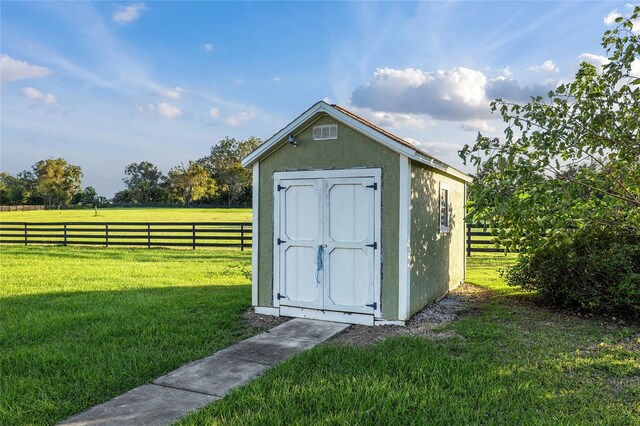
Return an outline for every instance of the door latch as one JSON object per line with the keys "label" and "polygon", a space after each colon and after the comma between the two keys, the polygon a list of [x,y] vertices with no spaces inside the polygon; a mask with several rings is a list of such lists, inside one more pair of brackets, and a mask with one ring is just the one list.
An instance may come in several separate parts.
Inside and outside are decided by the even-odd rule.
{"label": "door latch", "polygon": [[375,311],[377,308],[377,303],[375,302],[371,304],[368,304],[365,306],[373,308]]}
{"label": "door latch", "polygon": [[285,298],[287,297],[283,295],[280,294],[282,293],[277,293],[277,299],[279,300]]}

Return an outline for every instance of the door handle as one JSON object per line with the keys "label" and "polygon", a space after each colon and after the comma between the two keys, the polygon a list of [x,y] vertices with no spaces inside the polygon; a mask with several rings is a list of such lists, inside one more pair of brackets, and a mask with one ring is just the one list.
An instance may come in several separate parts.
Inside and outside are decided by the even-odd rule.
{"label": "door handle", "polygon": [[318,245],[318,247],[316,257],[316,262],[315,262],[317,267],[316,270],[316,281],[317,287],[320,283],[320,272],[323,268],[323,257],[324,249],[325,245]]}

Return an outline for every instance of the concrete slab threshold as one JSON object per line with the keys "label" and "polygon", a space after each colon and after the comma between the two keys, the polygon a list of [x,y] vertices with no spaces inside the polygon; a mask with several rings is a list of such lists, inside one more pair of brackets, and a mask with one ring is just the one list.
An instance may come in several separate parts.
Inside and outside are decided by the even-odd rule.
{"label": "concrete slab threshold", "polygon": [[201,408],[222,397],[232,389],[244,385],[260,375],[270,367],[282,362],[292,355],[311,348],[345,330],[349,324],[303,319],[293,319],[266,332],[224,349],[208,357],[187,364],[157,379],[151,384],[143,385],[113,399],[91,408],[64,421],[59,425],[88,426],[136,426],[140,425],[159,426],[172,424],[190,412]]}

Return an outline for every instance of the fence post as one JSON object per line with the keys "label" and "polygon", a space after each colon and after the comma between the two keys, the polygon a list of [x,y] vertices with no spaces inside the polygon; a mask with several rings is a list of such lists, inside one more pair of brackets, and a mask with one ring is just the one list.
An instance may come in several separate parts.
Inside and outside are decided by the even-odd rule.
{"label": "fence post", "polygon": [[108,247],[109,245],[109,229],[108,224],[105,224],[105,246]]}
{"label": "fence post", "polygon": [[27,246],[28,244],[28,226],[26,222],[24,225],[24,245]]}
{"label": "fence post", "polygon": [[64,227],[64,245],[66,248],[67,244],[67,225],[65,222]]}
{"label": "fence post", "polygon": [[472,253],[471,244],[472,243],[471,236],[472,224],[468,223],[467,226],[467,257],[471,257],[471,251]]}
{"label": "fence post", "polygon": [[241,251],[244,251],[244,225],[241,224],[240,226],[241,232],[241,237],[240,241]]}
{"label": "fence post", "polygon": [[194,224],[192,224],[192,249],[195,250],[196,246],[196,225]]}
{"label": "fence post", "polygon": [[151,233],[150,224],[147,224],[147,230],[148,244],[148,248],[151,248]]}

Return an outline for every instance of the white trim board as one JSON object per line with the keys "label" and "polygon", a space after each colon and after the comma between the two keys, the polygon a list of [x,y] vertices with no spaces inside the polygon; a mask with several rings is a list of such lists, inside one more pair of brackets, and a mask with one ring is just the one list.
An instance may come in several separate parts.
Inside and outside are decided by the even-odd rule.
{"label": "white trim board", "polygon": [[352,168],[350,169],[321,169],[298,171],[294,171],[274,172],[274,180],[285,179],[326,178],[355,177],[353,178],[364,177],[372,177],[377,179],[381,178],[381,168]]}
{"label": "white trim board", "polygon": [[410,303],[410,244],[411,222],[411,169],[408,157],[401,155],[400,160],[399,205],[399,227],[398,234],[399,238],[398,255],[398,319],[402,321],[409,319]]}
{"label": "white trim board", "polygon": [[280,316],[279,310],[278,308],[268,307],[263,307],[258,306],[254,307],[254,312],[257,314],[273,316],[277,316],[276,317]]}
{"label": "white trim board", "polygon": [[410,147],[400,143],[392,138],[369,126],[342,112],[323,101],[319,101],[285,127],[275,134],[242,160],[242,165],[246,167],[251,165],[277,148],[288,141],[288,136],[294,133],[301,126],[317,114],[327,114],[337,121],[352,128],[394,151],[411,159],[462,180],[467,182],[471,182],[472,178],[466,174],[459,171],[438,160],[428,157],[416,149]]}
{"label": "white trim board", "polygon": [[374,325],[375,321],[373,315],[362,314],[321,310],[305,308],[301,308],[285,306],[279,307],[280,316],[286,316],[300,318],[304,318],[353,324],[368,325]]}
{"label": "white trim board", "polygon": [[252,207],[252,306],[258,306],[258,275],[259,235],[259,208],[260,204],[259,195],[259,162],[255,162],[253,166],[252,178],[253,180]]}

